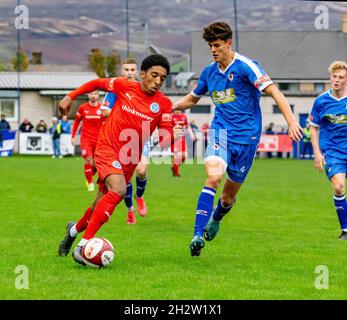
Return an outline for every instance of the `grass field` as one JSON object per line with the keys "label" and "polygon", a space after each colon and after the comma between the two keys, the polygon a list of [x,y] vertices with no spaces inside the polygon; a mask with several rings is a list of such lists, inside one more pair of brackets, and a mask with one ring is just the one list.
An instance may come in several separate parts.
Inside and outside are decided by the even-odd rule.
{"label": "grass field", "polygon": [[[84,187],[81,158],[51,159],[47,157],[16,157],[0,159],[0,214],[1,218],[0,299],[343,299],[347,298],[347,270],[346,266],[347,242],[336,239],[340,232],[337,218],[333,205],[331,188],[325,176],[314,171],[312,162],[276,159],[256,160],[245,184],[240,191],[237,204],[223,222],[220,233],[213,242],[207,243],[200,256],[192,258],[189,253],[189,243],[192,236],[196,202],[204,182],[204,167],[200,165],[184,165],[181,171],[182,178],[173,179],[168,165],[152,165],[146,196],[150,214],[144,218],[138,216],[136,225],[130,226],[126,225],[126,211],[123,203],[119,206],[110,220],[97,234],[108,238],[114,245],[117,257],[109,268],[98,270],[83,267],[75,263],[70,255],[64,258],[57,256],[57,247],[65,232],[67,221],[78,219],[93,199],[94,193],[88,193]],[[19,265],[25,265],[29,271],[29,290],[18,290],[15,286],[16,275],[15,268]],[[316,273],[315,268],[320,265],[328,266],[329,273],[329,289],[319,290],[315,288]]]}

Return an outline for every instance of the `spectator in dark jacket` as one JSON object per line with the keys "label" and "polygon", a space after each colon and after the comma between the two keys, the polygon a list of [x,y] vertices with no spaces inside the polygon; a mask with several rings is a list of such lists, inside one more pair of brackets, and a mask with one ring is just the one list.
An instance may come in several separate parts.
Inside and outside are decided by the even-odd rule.
{"label": "spectator in dark jacket", "polygon": [[9,123],[6,119],[4,114],[1,114],[0,129],[1,130],[10,130],[11,128]]}
{"label": "spectator in dark jacket", "polygon": [[19,130],[22,132],[31,132],[34,127],[31,123],[27,118],[25,118],[19,127]]}

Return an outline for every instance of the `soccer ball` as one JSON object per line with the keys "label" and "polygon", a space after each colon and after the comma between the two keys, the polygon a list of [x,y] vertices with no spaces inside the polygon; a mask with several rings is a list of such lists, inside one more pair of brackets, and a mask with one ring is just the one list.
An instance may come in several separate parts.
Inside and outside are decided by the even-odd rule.
{"label": "soccer ball", "polygon": [[104,238],[100,238],[94,237],[85,244],[82,249],[82,256],[86,264],[89,266],[97,268],[105,267],[111,264],[114,258],[114,250],[113,246],[110,241]]}

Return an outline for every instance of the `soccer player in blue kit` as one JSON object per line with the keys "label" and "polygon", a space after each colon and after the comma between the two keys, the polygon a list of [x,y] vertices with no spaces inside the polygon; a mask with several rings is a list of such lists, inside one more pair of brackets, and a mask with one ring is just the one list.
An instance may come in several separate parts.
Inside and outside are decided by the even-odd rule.
{"label": "soccer player in blue kit", "polygon": [[[143,217],[147,215],[147,206],[143,197],[147,183],[148,165],[149,164],[150,140],[148,140],[144,145],[142,153],[140,162],[136,168],[136,191],[135,198],[139,214]],[[129,58],[121,61],[121,76],[126,78],[131,81],[136,81],[137,67],[137,62],[133,59]],[[127,185],[126,193],[124,199],[124,201],[128,210],[127,219],[127,224],[136,224],[136,220],[135,211],[132,200],[133,190],[132,181]],[[104,109],[104,116],[108,116],[112,109],[116,101],[117,97],[114,93],[107,92],[102,105],[101,109]]]}
{"label": "soccer player in blue kit", "polygon": [[311,125],[311,140],[315,156],[314,165],[317,170],[323,171],[324,167],[327,176],[331,183],[334,190],[334,203],[342,231],[339,238],[343,240],[347,240],[347,206],[345,192],[345,182],[347,170],[347,63],[343,61],[335,61],[329,66],[331,89],[323,93],[317,97],[312,108],[309,116],[309,120]]}
{"label": "soccer player in blue kit", "polygon": [[[211,98],[216,107],[209,134],[209,142],[205,157],[205,163],[207,178],[197,203],[194,232],[193,238],[190,244],[190,256],[199,256],[201,251],[205,244],[204,239],[210,241],[214,239],[219,229],[222,218],[228,213],[235,203],[237,194],[251,167],[260,138],[262,127],[261,112],[259,103],[261,92],[271,95],[285,119],[289,127],[288,134],[293,140],[298,141],[302,138],[303,130],[295,120],[287,100],[263,69],[258,63],[232,50],[232,31],[229,25],[223,22],[215,22],[204,28],[203,35],[204,40],[208,43],[214,62],[206,67],[200,76],[196,88],[174,105],[174,109],[183,110],[194,106],[205,93],[209,92]],[[212,215],[215,194],[226,171],[227,175],[221,196]]]}

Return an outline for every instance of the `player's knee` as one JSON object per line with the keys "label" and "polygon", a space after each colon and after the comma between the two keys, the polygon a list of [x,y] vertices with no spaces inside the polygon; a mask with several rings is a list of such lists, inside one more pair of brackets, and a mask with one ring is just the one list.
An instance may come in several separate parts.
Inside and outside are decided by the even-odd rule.
{"label": "player's knee", "polygon": [[139,168],[136,175],[142,180],[145,180],[147,175],[146,168]]}
{"label": "player's knee", "polygon": [[334,184],[334,193],[339,196],[341,196],[345,194],[345,185],[342,183],[338,183]]}
{"label": "player's knee", "polygon": [[91,157],[86,157],[85,159],[86,163],[93,166],[94,164],[93,158]]}
{"label": "player's knee", "polygon": [[108,188],[108,191],[111,191],[117,194],[123,199],[125,197],[126,191],[126,187],[121,186],[117,186],[113,187],[112,186]]}
{"label": "player's knee", "polygon": [[214,189],[218,189],[220,185],[222,178],[221,176],[217,176],[211,175],[213,176],[208,176],[206,183],[206,185]]}
{"label": "player's knee", "polygon": [[235,196],[233,195],[227,194],[223,194],[222,192],[221,199],[222,205],[225,207],[229,207],[233,204],[235,200]]}

